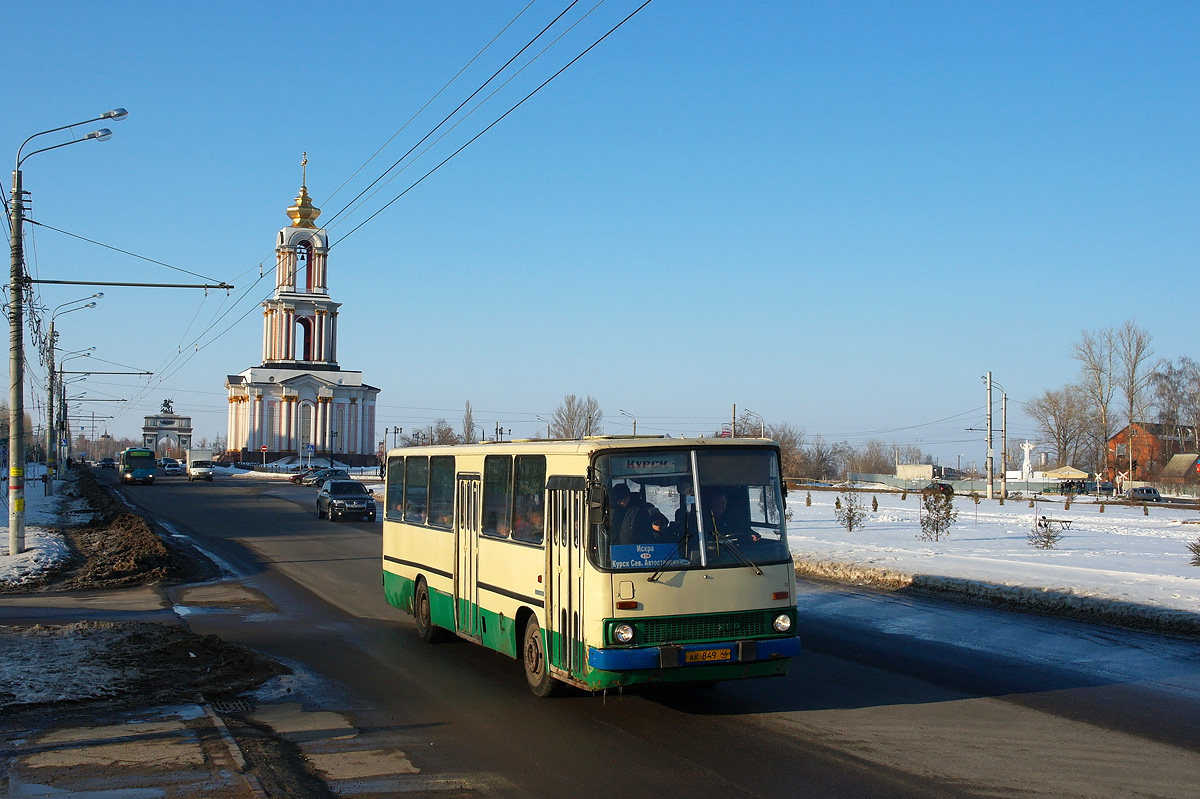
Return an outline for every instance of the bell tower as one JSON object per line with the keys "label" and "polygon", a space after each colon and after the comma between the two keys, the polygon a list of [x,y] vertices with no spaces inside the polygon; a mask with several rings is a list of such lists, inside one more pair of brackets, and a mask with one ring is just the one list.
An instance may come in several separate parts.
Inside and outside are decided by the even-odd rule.
{"label": "bell tower", "polygon": [[294,205],[286,210],[293,224],[278,231],[276,251],[276,284],[272,298],[264,302],[263,365],[283,367],[315,366],[337,370],[337,320],[339,304],[330,300],[328,295],[327,272],[328,235],[314,223],[321,213],[313,204],[306,187],[306,153],[302,162],[302,184]]}
{"label": "bell tower", "polygon": [[307,193],[306,154],[302,161],[302,183],[294,204],[286,210],[292,223],[277,233],[274,292],[263,304],[262,364],[226,377],[229,405],[227,441],[231,456],[244,462],[251,454],[264,460],[313,463],[314,459],[353,465],[376,464],[375,409],[379,389],[363,382],[363,372],[340,368],[337,357],[339,304],[329,298],[327,264],[328,234],[315,223],[321,213]]}

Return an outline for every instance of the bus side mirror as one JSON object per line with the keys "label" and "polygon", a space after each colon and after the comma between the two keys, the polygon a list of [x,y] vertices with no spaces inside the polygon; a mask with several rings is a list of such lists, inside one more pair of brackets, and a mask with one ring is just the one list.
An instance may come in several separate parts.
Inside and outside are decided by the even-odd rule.
{"label": "bus side mirror", "polygon": [[608,506],[608,495],[606,490],[601,486],[591,486],[588,492],[588,522],[592,525],[600,525],[604,524],[607,518]]}

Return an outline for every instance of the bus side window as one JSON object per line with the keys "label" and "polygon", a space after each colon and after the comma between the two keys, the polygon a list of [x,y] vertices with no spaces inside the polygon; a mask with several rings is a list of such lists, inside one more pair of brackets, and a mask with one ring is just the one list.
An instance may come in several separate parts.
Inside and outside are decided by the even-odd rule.
{"label": "bus side window", "polygon": [[454,496],[454,468],[455,464],[453,456],[437,456],[430,459],[429,525],[448,530],[452,524]]}
{"label": "bus side window", "polygon": [[385,514],[387,519],[398,521],[403,521],[403,495],[404,457],[389,457],[386,472],[386,505]]}
{"label": "bus side window", "polygon": [[404,520],[409,523],[424,524],[427,518],[428,479],[429,475],[429,459],[425,456],[413,456],[406,459],[405,478],[405,507]]}
{"label": "bus side window", "polygon": [[513,538],[525,542],[541,544],[544,538],[544,509],[546,482],[546,458],[541,455],[523,455],[516,458],[514,499],[513,504]]}
{"label": "bus side window", "polygon": [[485,457],[483,484],[483,515],[482,534],[495,537],[508,538],[511,531],[510,511],[511,507],[512,478],[512,457],[505,455],[490,455]]}

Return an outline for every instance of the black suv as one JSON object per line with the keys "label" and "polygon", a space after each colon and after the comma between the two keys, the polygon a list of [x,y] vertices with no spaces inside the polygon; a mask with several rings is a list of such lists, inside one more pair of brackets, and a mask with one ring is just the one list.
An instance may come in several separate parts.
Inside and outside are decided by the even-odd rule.
{"label": "black suv", "polygon": [[101,459],[98,466],[102,469],[116,469],[116,464],[114,459],[109,457]]}
{"label": "black suv", "polygon": [[373,498],[362,483],[353,480],[333,479],[325,482],[321,487],[317,496],[316,514],[318,518],[328,518],[332,521],[349,516],[364,518],[368,521],[376,521],[376,506]]}

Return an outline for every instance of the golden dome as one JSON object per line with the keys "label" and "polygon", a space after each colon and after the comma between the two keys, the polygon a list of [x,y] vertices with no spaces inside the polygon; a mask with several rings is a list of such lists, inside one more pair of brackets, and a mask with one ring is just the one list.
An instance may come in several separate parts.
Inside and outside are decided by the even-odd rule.
{"label": "golden dome", "polygon": [[306,188],[306,174],[307,158],[305,152],[302,157],[302,186],[293,206],[287,208],[287,214],[292,220],[292,226],[302,228],[315,228],[314,220],[320,216],[321,211],[313,205]]}
{"label": "golden dome", "polygon": [[287,214],[292,220],[292,227],[309,228],[315,228],[314,220],[320,215],[321,211],[313,205],[306,188],[303,184],[294,205],[287,209]]}

